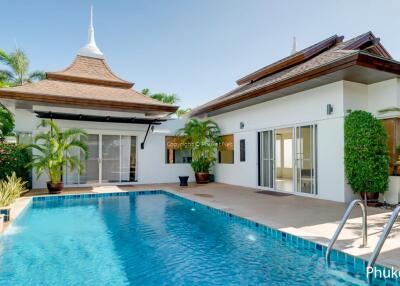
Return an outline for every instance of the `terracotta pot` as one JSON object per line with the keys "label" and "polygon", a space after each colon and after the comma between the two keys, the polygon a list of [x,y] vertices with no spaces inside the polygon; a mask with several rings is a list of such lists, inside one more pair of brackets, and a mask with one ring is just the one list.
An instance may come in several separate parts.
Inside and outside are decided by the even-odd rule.
{"label": "terracotta pot", "polygon": [[209,182],[209,173],[207,172],[197,172],[199,173],[195,173],[196,183],[199,184],[204,184]]}
{"label": "terracotta pot", "polygon": [[49,191],[50,194],[58,194],[62,192],[60,191],[62,191],[64,187],[64,183],[62,182],[55,183],[55,184],[49,181],[47,183],[47,187]]}
{"label": "terracotta pot", "polygon": [[367,201],[367,205],[370,206],[376,206],[380,203],[378,201],[379,197],[379,193],[361,192],[360,193],[361,199],[364,200],[366,195]]}

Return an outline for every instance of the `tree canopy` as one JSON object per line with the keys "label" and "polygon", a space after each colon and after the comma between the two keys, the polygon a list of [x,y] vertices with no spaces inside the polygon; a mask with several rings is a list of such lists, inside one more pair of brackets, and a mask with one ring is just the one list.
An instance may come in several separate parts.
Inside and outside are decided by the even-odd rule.
{"label": "tree canopy", "polygon": [[0,69],[0,87],[23,85],[23,84],[41,80],[46,77],[45,73],[41,71],[35,71],[29,72],[29,60],[27,56],[21,49],[17,48],[16,50],[10,53],[5,52],[4,50],[0,49],[0,63],[6,66],[6,69]]}

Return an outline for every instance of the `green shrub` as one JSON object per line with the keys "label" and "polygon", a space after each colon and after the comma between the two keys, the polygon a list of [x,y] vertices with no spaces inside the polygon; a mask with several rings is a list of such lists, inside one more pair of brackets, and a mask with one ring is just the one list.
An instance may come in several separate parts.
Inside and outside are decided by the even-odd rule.
{"label": "green shrub", "polygon": [[30,181],[30,169],[26,166],[30,161],[31,155],[30,157],[30,152],[21,145],[10,143],[0,142],[0,180],[2,180],[9,176],[14,172],[16,173],[16,176],[21,178],[25,181]]}
{"label": "green shrub", "polygon": [[363,111],[350,111],[349,115],[346,117],[344,129],[345,135],[345,171],[348,182],[355,194],[364,191],[374,193],[384,193],[388,188],[388,178],[389,160],[387,142],[387,135],[382,123],[370,113]]}
{"label": "green shrub", "polygon": [[6,179],[0,181],[0,207],[6,207],[13,203],[26,189],[25,187],[26,183],[22,181],[22,179],[17,177],[14,171],[11,176],[6,176]]}

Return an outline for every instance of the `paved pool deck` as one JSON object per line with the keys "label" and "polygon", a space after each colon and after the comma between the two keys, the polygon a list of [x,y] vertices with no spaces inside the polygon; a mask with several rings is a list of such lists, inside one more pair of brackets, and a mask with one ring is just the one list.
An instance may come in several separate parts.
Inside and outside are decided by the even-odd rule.
{"label": "paved pool deck", "polygon": [[[180,187],[176,184],[139,185],[131,186],[105,186],[89,188],[66,188],[62,194],[101,193],[162,189],[192,200],[208,205],[280,230],[327,246],[348,204],[328,201],[293,195],[285,196],[279,196],[256,193],[256,189],[216,183],[211,183],[204,185],[189,184],[189,187]],[[342,232],[334,248],[349,254],[367,259],[375,246],[391,213],[389,210],[368,207],[368,247],[362,248],[361,227],[361,212],[359,208],[355,209],[351,217]],[[400,268],[400,218],[396,223],[379,256],[377,263],[390,267]],[[32,190],[17,202],[19,212],[29,201],[29,197],[39,195],[47,195],[47,190]]]}

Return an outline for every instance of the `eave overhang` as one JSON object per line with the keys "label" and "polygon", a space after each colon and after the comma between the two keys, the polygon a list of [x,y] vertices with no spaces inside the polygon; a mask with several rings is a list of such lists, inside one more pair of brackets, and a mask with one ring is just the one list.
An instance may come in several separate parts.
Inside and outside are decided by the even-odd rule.
{"label": "eave overhang", "polygon": [[98,122],[113,123],[136,124],[156,125],[160,125],[161,123],[166,121],[166,119],[152,118],[143,118],[131,117],[133,118],[125,117],[120,117],[104,115],[94,115],[76,114],[55,112],[39,111],[35,111],[38,118],[45,119],[55,119],[64,120],[81,121]]}
{"label": "eave overhang", "polygon": [[235,110],[259,103],[290,95],[291,94],[320,86],[342,80],[352,81],[366,84],[370,84],[400,76],[400,62],[359,51],[350,54],[338,60],[272,84],[249,91],[238,96],[219,101],[196,109],[191,112],[190,116],[202,116],[206,115],[211,116]]}
{"label": "eave overhang", "polygon": [[91,108],[108,109],[124,111],[132,111],[155,112],[159,112],[174,113],[178,108],[177,106],[169,105],[157,105],[137,103],[95,99],[79,98],[73,98],[65,96],[58,96],[14,91],[8,90],[0,89],[0,98],[11,99],[29,102],[34,103],[38,103],[53,104],[59,106],[86,108],[90,109]]}

